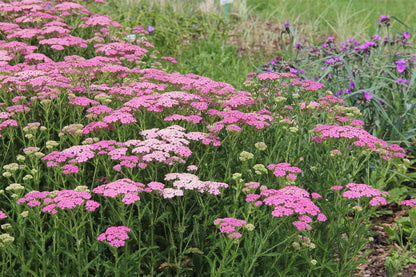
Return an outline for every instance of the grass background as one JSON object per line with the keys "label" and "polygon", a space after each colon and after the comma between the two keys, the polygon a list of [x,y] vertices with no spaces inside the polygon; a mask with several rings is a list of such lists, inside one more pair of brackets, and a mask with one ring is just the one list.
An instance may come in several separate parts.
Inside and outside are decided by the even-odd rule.
{"label": "grass background", "polygon": [[[102,5],[101,10],[95,12],[108,14],[123,24],[132,27],[139,25],[146,26],[150,25],[156,28],[151,34],[155,46],[164,55],[174,56],[180,62],[172,69],[181,73],[193,73],[206,76],[214,80],[227,82],[241,90],[246,73],[258,70],[264,64],[279,55],[280,47],[279,37],[281,24],[289,21],[295,29],[298,41],[307,41],[313,45],[321,44],[329,36],[335,37],[337,43],[352,38],[363,42],[377,31],[377,20],[382,13],[397,17],[410,28],[405,30],[395,22],[392,27],[400,27],[398,31],[413,31],[416,26],[416,2],[411,0],[382,1],[378,0],[363,1],[359,0],[291,0],[270,1],[262,0],[235,0],[228,5],[227,20],[225,24],[224,9],[219,0],[195,0],[191,1],[177,0],[162,1],[148,0],[108,0],[106,5]],[[189,37],[192,32],[196,35]],[[411,41],[415,41],[412,36]]]}

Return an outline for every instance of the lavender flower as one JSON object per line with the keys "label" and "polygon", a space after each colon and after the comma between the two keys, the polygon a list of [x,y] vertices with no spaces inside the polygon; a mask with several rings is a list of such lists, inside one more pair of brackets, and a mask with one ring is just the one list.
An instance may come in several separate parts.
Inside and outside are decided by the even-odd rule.
{"label": "lavender flower", "polygon": [[148,24],[148,29],[147,29],[149,33],[155,30],[155,28],[153,26],[149,25]]}
{"label": "lavender flower", "polygon": [[399,73],[403,73],[405,71],[406,67],[406,61],[404,59],[400,59],[402,60],[396,61],[396,66],[397,70]]}

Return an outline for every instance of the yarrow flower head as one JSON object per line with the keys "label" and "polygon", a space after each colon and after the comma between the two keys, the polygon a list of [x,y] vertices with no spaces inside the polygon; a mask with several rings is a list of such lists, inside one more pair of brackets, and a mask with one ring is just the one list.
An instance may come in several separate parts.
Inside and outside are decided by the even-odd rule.
{"label": "yarrow flower head", "polygon": [[394,144],[389,144],[383,140],[373,136],[369,133],[363,129],[359,127],[350,126],[328,125],[320,125],[311,130],[314,132],[318,132],[318,136],[313,137],[311,140],[321,144],[325,140],[331,139],[344,140],[349,140],[354,147],[360,147],[380,154],[382,159],[386,160],[390,160],[396,157],[401,158],[405,158],[405,150],[398,145]]}
{"label": "yarrow flower head", "polygon": [[253,166],[254,173],[258,175],[267,174],[268,172],[266,168],[263,164],[257,164]]}
{"label": "yarrow flower head", "polygon": [[86,191],[62,190],[60,191],[52,191],[54,192],[44,191],[42,192],[34,191],[27,193],[24,197],[17,200],[16,204],[22,204],[26,203],[26,205],[31,207],[42,206],[42,212],[45,212],[55,214],[59,211],[57,209],[65,210],[63,209],[72,209],[85,203],[85,209],[89,211],[93,211],[101,205],[99,203],[89,199],[91,198],[91,194]]}
{"label": "yarrow flower head", "polygon": [[6,247],[8,244],[12,243],[15,239],[14,237],[7,233],[5,233],[0,235],[0,248]]}
{"label": "yarrow flower head", "polygon": [[347,190],[343,192],[342,196],[349,199],[356,199],[364,197],[371,198],[372,198],[369,203],[372,206],[386,205],[386,200],[383,196],[388,196],[389,194],[385,191],[381,191],[365,184],[362,184],[350,183],[346,185]]}
{"label": "yarrow flower head", "polygon": [[[300,230],[311,229],[310,222],[312,222],[309,216],[316,216],[319,221],[326,221],[327,219],[325,215],[321,213],[319,208],[311,201],[309,193],[304,189],[294,186],[287,186],[279,190],[271,189],[264,190],[259,194],[264,197],[265,197],[263,201],[265,205],[273,206],[272,216],[278,217],[289,216],[295,214],[299,214],[299,220],[292,223]],[[317,199],[320,195],[314,194]]]}
{"label": "yarrow flower head", "polygon": [[198,167],[195,165],[189,165],[186,170],[189,172],[190,171],[194,171],[198,170]]}
{"label": "yarrow flower head", "polygon": [[[201,193],[208,192],[209,194],[218,195],[221,193],[220,188],[227,188],[229,184],[209,181],[203,181],[199,180],[198,176],[190,173],[170,173],[165,175],[165,180],[168,181],[174,180],[173,183],[174,189],[165,188],[162,193],[165,198],[171,198],[175,196],[183,196],[183,192],[181,193],[177,191],[185,190],[196,190]],[[173,192],[176,195],[172,195]]]}
{"label": "yarrow flower head", "polygon": [[127,232],[130,232],[131,230],[130,228],[123,226],[114,226],[107,228],[105,232],[101,234],[97,237],[97,240],[102,241],[106,241],[112,246],[117,248],[125,245],[125,240],[129,238]]}
{"label": "yarrow flower head", "polygon": [[4,212],[0,210],[0,219],[8,218],[7,217],[7,216]]}
{"label": "yarrow flower head", "polygon": [[331,189],[337,191],[339,191],[343,189],[343,186],[337,185],[336,186],[332,186]]}
{"label": "yarrow flower head", "polygon": [[251,153],[246,151],[242,151],[239,156],[240,161],[247,161],[254,158],[254,155]]}
{"label": "yarrow flower head", "polygon": [[416,208],[416,199],[411,199],[409,200],[405,200],[400,202],[400,205],[405,205],[411,207]]}
{"label": "yarrow flower head", "polygon": [[255,144],[255,148],[259,150],[259,151],[263,151],[267,149],[267,145],[263,142],[258,142],[256,143]]}
{"label": "yarrow flower head", "polygon": [[92,190],[94,193],[101,194],[104,196],[114,198],[120,195],[123,195],[122,202],[126,204],[126,205],[131,204],[137,201],[140,201],[140,196],[139,198],[138,193],[142,191],[146,191],[151,192],[151,189],[145,189],[145,185],[141,183],[133,181],[127,178],[123,178],[125,179],[120,179],[110,183],[104,184],[95,188]]}
{"label": "yarrow flower head", "polygon": [[277,177],[285,177],[290,181],[295,181],[297,177],[298,176],[294,175],[302,172],[300,168],[292,166],[288,163],[280,163],[278,164],[270,164],[266,167],[270,170],[273,170],[273,174]]}
{"label": "yarrow flower head", "polygon": [[[242,236],[240,232],[237,232],[236,228],[238,228],[243,227],[247,225],[247,222],[244,220],[242,220],[234,218],[218,218],[214,220],[214,224],[218,226],[220,228],[220,232],[228,234],[228,237],[231,238],[237,239],[241,237]],[[249,228],[253,229],[254,226],[250,226]]]}

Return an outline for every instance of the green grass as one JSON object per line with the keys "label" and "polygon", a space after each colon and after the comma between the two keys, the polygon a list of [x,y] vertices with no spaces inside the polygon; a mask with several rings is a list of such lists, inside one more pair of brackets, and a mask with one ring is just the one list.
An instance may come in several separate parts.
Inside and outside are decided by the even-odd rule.
{"label": "green grass", "polygon": [[365,38],[374,34],[377,26],[376,24],[377,20],[381,14],[387,14],[398,18],[415,29],[415,20],[416,2],[411,0],[395,1],[390,1],[370,0],[366,1],[354,0],[326,0],[314,1],[310,0],[290,1],[260,1],[248,0],[248,5],[254,14],[267,18],[277,18],[283,22],[288,21],[296,25],[305,25],[315,31],[332,33],[340,38],[340,40],[345,40],[353,37],[357,39],[357,35]]}
{"label": "green grass", "polygon": [[246,78],[246,73],[254,70],[254,61],[250,61],[249,59],[241,59],[236,56],[236,51],[235,47],[229,45],[219,44],[218,42],[204,41],[200,41],[193,44],[192,48],[191,48],[186,51],[180,52],[176,58],[182,61],[185,59],[186,63],[179,63],[176,67],[175,65],[176,70],[182,73],[193,73],[205,76],[217,81],[227,82],[237,88],[241,87]]}
{"label": "green grass", "polygon": [[[293,25],[298,41],[308,41],[313,44],[320,44],[329,36],[335,37],[338,43],[351,38],[358,40],[364,40],[375,34],[377,27],[377,20],[381,14],[387,14],[398,18],[413,30],[416,26],[416,2],[409,0],[396,1],[322,0],[318,1],[306,0],[295,1],[236,0],[228,6],[227,27],[224,28],[224,6],[219,6],[219,0],[199,0],[188,2],[178,0],[164,1],[144,0],[140,1],[124,0],[109,0],[100,12],[108,14],[125,25],[129,23],[144,26],[151,25],[156,27],[156,32],[151,34],[151,41],[156,39],[155,47],[165,55],[174,56],[181,64],[176,70],[185,73],[192,69],[194,73],[236,85],[240,84],[241,77],[240,73],[253,71],[260,65],[278,54],[278,40],[279,34],[275,27],[280,27],[282,23],[288,21]],[[196,25],[200,28],[195,39],[187,37],[182,40],[188,40],[193,45],[178,45],[177,41],[185,34],[195,32],[192,27]],[[238,39],[229,39],[224,35],[224,31]],[[398,27],[398,31],[403,31],[397,22],[392,27]],[[221,24],[220,32],[214,22]],[[241,48],[247,49],[241,53]],[[224,47],[224,40],[228,45]],[[217,70],[220,66],[223,70]]]}
{"label": "green grass", "polygon": [[[381,14],[387,14],[398,18],[414,29],[416,20],[416,2],[411,0],[390,1],[374,0],[363,1],[359,0],[299,0],[295,1],[283,0],[265,1],[267,0],[234,0],[233,3],[228,5],[228,15],[246,20],[252,16],[256,16],[271,20],[279,21],[281,23],[288,21],[298,26],[299,30],[313,33],[322,32],[336,36],[341,40],[345,40],[351,38],[364,38],[373,35],[376,30],[376,22]],[[191,16],[198,11],[202,11],[224,17],[224,6],[220,6],[219,0],[208,0],[184,1],[178,0],[164,1],[144,0],[139,3],[152,8],[162,4],[165,10],[177,13],[181,13]],[[112,0],[120,5],[137,6],[140,5],[131,0]]]}

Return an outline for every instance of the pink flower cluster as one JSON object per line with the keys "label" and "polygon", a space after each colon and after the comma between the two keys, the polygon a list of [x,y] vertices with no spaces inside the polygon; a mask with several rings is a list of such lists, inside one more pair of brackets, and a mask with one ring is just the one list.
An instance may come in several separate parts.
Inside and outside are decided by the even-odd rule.
{"label": "pink flower cluster", "polygon": [[349,116],[336,116],[336,120],[339,122],[340,122],[351,125],[356,127],[360,127],[364,126],[364,122],[363,121],[348,117]]}
{"label": "pink flower cluster", "polygon": [[249,92],[243,91],[237,91],[231,94],[230,95],[230,96],[223,100],[219,100],[218,103],[223,105],[223,106],[231,109],[236,108],[241,106],[246,107],[248,107],[255,104],[255,101],[253,97]]}
{"label": "pink flower cluster", "polygon": [[167,60],[173,63],[177,63],[176,59],[172,57],[168,57],[162,56],[161,59],[166,60]]}
{"label": "pink flower cluster", "polygon": [[151,192],[153,190],[150,188],[146,188],[144,184],[137,182],[135,182],[127,178],[123,178],[125,179],[120,179],[110,183],[99,186],[93,189],[92,192],[108,197],[114,198],[120,195],[123,195],[122,202],[126,204],[131,204],[137,202],[135,201],[140,201],[140,196],[139,198],[138,193],[143,191],[147,192]]}
{"label": "pink flower cluster", "polygon": [[214,224],[218,226],[220,228],[220,232],[228,234],[228,237],[231,238],[237,239],[241,237],[241,233],[236,231],[236,226],[237,228],[245,226],[248,223],[244,220],[242,220],[234,218],[218,218],[214,220]]}
{"label": "pink flower cluster", "polygon": [[104,233],[100,234],[97,238],[97,240],[102,241],[106,241],[110,244],[109,245],[117,248],[125,245],[125,240],[130,238],[129,237],[127,233],[128,232],[132,231],[131,230],[130,228],[123,226],[111,226],[113,227],[108,227]]}
{"label": "pink flower cluster", "polygon": [[0,210],[0,219],[8,218],[7,217],[7,216],[4,212]]}
{"label": "pink flower cluster", "polygon": [[145,48],[143,48],[137,45],[133,45],[127,42],[115,42],[113,43],[101,44],[97,44],[94,46],[96,49],[95,53],[103,55],[108,57],[117,58],[123,61],[124,60],[128,62],[138,62],[142,59],[145,54],[150,51]]}
{"label": "pink flower cluster", "polygon": [[189,107],[189,109],[194,109],[197,111],[206,110],[208,106],[207,99],[199,95],[184,91],[173,91],[169,92],[165,92],[162,94],[142,95],[134,97],[129,101],[123,104],[126,107],[132,108],[134,110],[138,110],[142,107],[146,108],[148,111],[157,112],[163,112],[164,109],[176,107],[181,106]]}
{"label": "pink flower cluster", "polygon": [[[85,209],[89,211],[93,211],[101,205],[97,202],[89,199],[91,198],[91,194],[85,191],[65,190],[54,192],[43,191],[43,192],[34,191],[27,193],[24,197],[17,200],[17,204],[21,204],[26,203],[29,207],[43,206],[42,212],[46,212],[54,214],[58,212],[57,208],[62,210],[67,209],[72,209],[85,203]],[[40,202],[43,200],[43,203]]]}
{"label": "pink flower cluster", "polygon": [[[174,190],[197,190],[201,193],[207,192],[213,195],[218,195],[221,193],[220,188],[228,188],[228,184],[224,183],[208,181],[203,181],[199,180],[198,176],[190,173],[170,173],[165,175],[165,180],[168,181],[173,180],[173,186],[177,188]],[[172,192],[169,188],[165,188],[162,192],[163,198],[173,198]]]}
{"label": "pink flower cluster", "polygon": [[[8,119],[0,123],[0,131],[4,129],[3,128],[10,126],[18,126],[18,125],[17,121],[10,119]],[[1,137],[2,137],[1,133],[0,136]]]}
{"label": "pink flower cluster", "polygon": [[276,80],[282,78],[280,77],[287,78],[297,78],[297,75],[296,75],[292,73],[282,73],[268,72],[264,72],[266,73],[261,73],[257,75],[257,79],[261,81],[272,80]]}
{"label": "pink flower cluster", "polygon": [[[276,217],[291,216],[289,215],[296,214],[300,215],[299,220],[292,223],[300,230],[311,229],[310,223],[311,221],[309,216],[316,216],[319,221],[326,221],[326,216],[320,212],[320,209],[311,201],[309,193],[305,190],[296,186],[287,186],[279,190],[271,189],[264,190],[259,194],[264,197],[263,203],[269,206],[275,207],[271,214]],[[319,198],[316,194],[314,198]]]}
{"label": "pink flower cluster", "polygon": [[[268,72],[264,72],[266,73],[261,73],[257,75],[257,79],[260,81],[271,81],[278,80],[282,78],[286,79],[290,79],[289,80],[292,86],[298,86],[302,88],[303,90],[308,91],[316,91],[320,89],[326,87],[323,84],[315,82],[311,80],[299,80],[297,75],[292,73],[284,73]],[[282,86],[288,86],[288,83],[281,83]]]}
{"label": "pink flower cluster", "polygon": [[322,143],[322,141],[330,139],[344,139],[351,140],[351,143],[359,147],[364,147],[371,151],[375,152],[380,154],[383,159],[389,160],[395,157],[404,158],[405,156],[405,150],[396,144],[389,144],[383,140],[373,136],[363,129],[361,128],[350,126],[328,125],[316,126],[312,131],[317,132],[319,136],[315,136],[312,140],[318,143]]}
{"label": "pink flower cluster", "polygon": [[266,167],[270,170],[273,170],[273,174],[277,177],[285,177],[286,175],[286,178],[292,181],[295,181],[297,177],[298,176],[294,175],[302,172],[300,168],[294,166],[290,166],[292,165],[288,163],[280,163],[278,164],[270,164]]}
{"label": "pink flower cluster", "polygon": [[32,191],[28,193],[22,198],[18,199],[16,203],[18,204],[27,203],[27,206],[32,207],[36,207],[41,205],[41,201],[47,197],[50,193],[49,191],[45,191],[41,192],[37,191]]}
{"label": "pink flower cluster", "polygon": [[408,200],[405,200],[400,202],[400,205],[405,205],[407,206],[416,208],[416,199],[412,199]]}
{"label": "pink flower cluster", "polygon": [[208,127],[209,131],[216,133],[228,125],[233,125],[237,123],[242,124],[246,124],[254,127],[258,129],[262,129],[266,127],[266,126],[270,126],[270,122],[273,121],[273,117],[269,115],[270,111],[265,110],[261,110],[257,112],[244,113],[238,110],[222,111],[211,109],[207,111],[207,115],[213,116],[215,115],[224,118],[220,121],[215,122],[211,128]]}
{"label": "pink flower cluster", "polygon": [[130,168],[138,167],[144,169],[148,163],[155,161],[171,165],[174,163],[184,163],[183,158],[188,157],[193,153],[187,145],[191,142],[188,140],[200,141],[205,144],[209,144],[212,140],[215,144],[215,138],[211,140],[205,133],[197,132],[184,133],[185,129],[177,125],[173,125],[163,129],[156,128],[143,131],[139,133],[147,139],[143,140],[129,140],[125,142],[117,142],[113,140],[104,140],[87,145],[79,145],[70,147],[61,151],[54,151],[42,157],[42,160],[47,161],[47,167],[53,167],[62,166],[64,174],[74,173],[78,172],[78,167],[76,164],[83,163],[93,158],[97,155],[108,155],[112,160],[121,162],[113,167],[115,170],[120,171],[122,166]]}
{"label": "pink flower cluster", "polygon": [[195,115],[188,115],[188,116],[176,114],[172,114],[164,118],[164,121],[177,121],[184,120],[188,122],[193,122],[191,123],[196,124],[198,123],[203,119],[201,116]]}
{"label": "pink flower cluster", "polygon": [[342,196],[349,199],[355,199],[363,197],[372,198],[368,203],[372,206],[387,205],[386,200],[383,196],[387,196],[390,194],[389,193],[385,191],[381,191],[365,184],[362,184],[350,183],[346,185],[347,190],[343,192]]}

